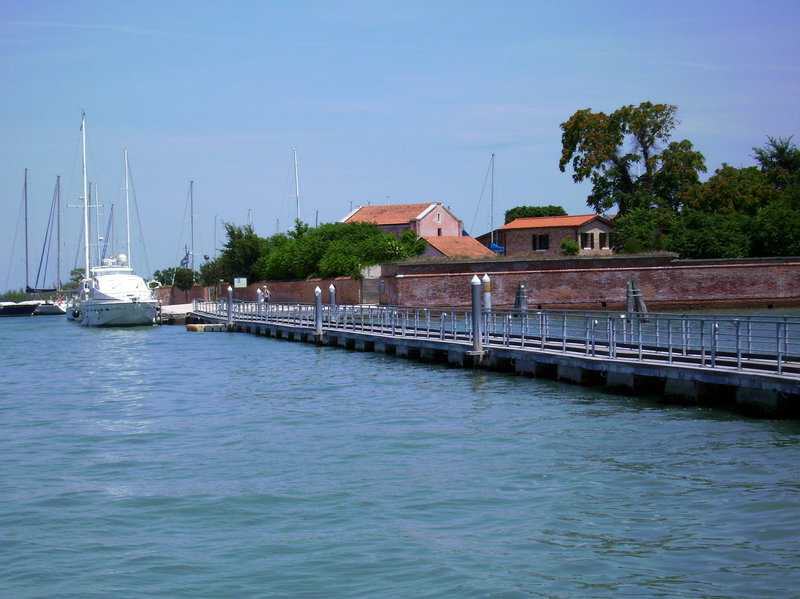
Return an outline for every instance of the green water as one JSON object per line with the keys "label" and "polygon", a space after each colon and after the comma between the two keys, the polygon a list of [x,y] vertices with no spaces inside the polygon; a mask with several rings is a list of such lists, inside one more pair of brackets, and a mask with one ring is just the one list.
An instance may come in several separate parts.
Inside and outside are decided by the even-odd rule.
{"label": "green water", "polygon": [[665,407],[655,403],[547,381],[428,365],[384,356],[233,334],[189,334],[181,328],[88,330],[54,317],[0,320],[0,597],[253,597],[258,596],[391,597],[786,597],[800,594],[800,424],[749,420],[713,410]]}

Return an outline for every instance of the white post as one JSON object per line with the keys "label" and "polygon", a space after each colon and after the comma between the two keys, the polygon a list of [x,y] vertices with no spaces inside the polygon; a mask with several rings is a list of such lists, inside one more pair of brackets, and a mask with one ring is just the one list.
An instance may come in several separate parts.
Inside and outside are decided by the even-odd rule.
{"label": "white post", "polygon": [[314,291],[315,295],[315,333],[318,339],[321,339],[323,331],[322,318],[322,292],[319,286],[317,286]]}
{"label": "white post", "polygon": [[492,308],[491,283],[491,278],[485,273],[482,279],[483,291],[483,308],[484,312],[491,312]]}
{"label": "white post", "polygon": [[228,295],[227,323],[228,327],[231,327],[233,322],[233,288],[229,285],[227,289]]}

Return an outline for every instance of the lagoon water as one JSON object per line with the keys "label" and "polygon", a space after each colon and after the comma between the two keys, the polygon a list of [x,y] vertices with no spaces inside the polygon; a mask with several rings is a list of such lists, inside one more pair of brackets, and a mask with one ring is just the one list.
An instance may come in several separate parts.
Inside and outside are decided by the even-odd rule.
{"label": "lagoon water", "polygon": [[188,334],[181,328],[98,330],[81,328],[57,317],[0,320],[0,597],[247,597],[251,596],[588,597],[662,596],[785,597],[800,594],[800,424],[751,420],[709,409],[677,408],[553,382],[411,362],[394,358],[235,334]]}

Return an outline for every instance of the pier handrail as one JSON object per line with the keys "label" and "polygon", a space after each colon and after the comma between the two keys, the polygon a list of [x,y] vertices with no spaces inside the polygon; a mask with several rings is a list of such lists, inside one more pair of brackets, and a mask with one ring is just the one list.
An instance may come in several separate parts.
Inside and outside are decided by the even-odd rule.
{"label": "pier handrail", "polygon": [[[525,310],[495,309],[481,313],[481,342],[485,348],[504,347],[569,354],[576,353],[597,358],[682,365],[707,369],[767,372],[789,377],[800,377],[800,317],[778,316],[652,313],[640,314],[615,311]],[[392,337],[412,337],[468,344],[474,343],[470,309],[464,307],[442,308],[323,304],[322,309],[322,326],[325,331],[348,330]],[[314,329],[316,308],[313,304],[235,301],[232,308],[235,321],[281,324]],[[220,319],[227,318],[227,301],[210,302],[195,300],[193,308],[196,313]]]}

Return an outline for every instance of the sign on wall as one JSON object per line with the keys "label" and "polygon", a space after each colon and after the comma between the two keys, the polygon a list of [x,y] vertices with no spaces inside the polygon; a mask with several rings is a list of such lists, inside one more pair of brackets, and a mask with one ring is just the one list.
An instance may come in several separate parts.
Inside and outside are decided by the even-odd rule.
{"label": "sign on wall", "polygon": [[234,280],[234,288],[246,288],[247,286],[247,278],[245,277],[235,277]]}

